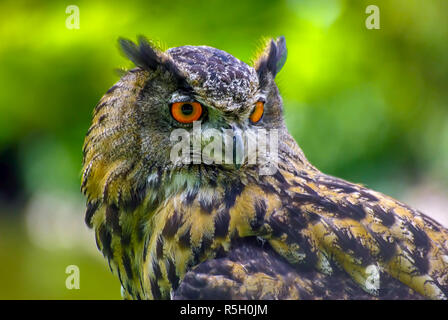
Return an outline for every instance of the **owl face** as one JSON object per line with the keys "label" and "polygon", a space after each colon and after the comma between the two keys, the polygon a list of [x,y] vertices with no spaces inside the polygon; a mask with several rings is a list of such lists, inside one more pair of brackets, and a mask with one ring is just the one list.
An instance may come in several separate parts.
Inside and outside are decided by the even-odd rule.
{"label": "owl face", "polygon": [[[194,167],[207,166],[216,172],[242,172],[249,167],[258,165],[248,162],[249,142],[256,143],[256,132],[260,129],[280,131],[279,138],[287,132],[282,119],[282,101],[274,81],[275,76],[282,66],[287,55],[284,37],[270,42],[252,67],[223,51],[208,46],[181,46],[161,52],[141,37],[137,45],[127,40],[119,40],[123,51],[137,67],[126,74],[106,94],[95,109],[93,124],[87,135],[84,152],[85,169],[83,181],[91,174],[90,168],[94,162],[104,162],[96,166],[108,170],[115,169],[115,173],[109,173],[111,184],[117,174],[126,175],[134,185],[139,181],[152,181],[150,177],[160,177],[160,173],[191,172]],[[184,135],[191,135],[187,141],[192,147],[173,160],[173,151]],[[210,143],[220,139],[223,144],[220,148],[210,148]],[[226,153],[229,149],[226,143],[231,143],[230,154]],[[184,132],[173,137],[173,132]],[[198,171],[194,170],[193,176],[198,176]],[[208,146],[209,153],[203,155]]]}
{"label": "owl face", "polygon": [[[153,64],[153,71],[162,70],[159,77],[155,77],[147,83],[139,100],[140,105],[148,117],[147,132],[157,136],[164,141],[165,146],[173,147],[173,141],[169,137],[173,130],[180,128],[191,130],[194,121],[200,123],[202,132],[209,129],[220,131],[232,129],[237,137],[243,132],[260,128],[268,129],[283,128],[281,101],[277,88],[273,80],[278,67],[268,66],[269,59],[273,60],[270,54],[274,53],[274,59],[286,53],[279,53],[282,39],[279,46],[272,42],[267,52],[259,58],[255,68],[248,65],[229,54],[216,48],[204,46],[185,46],[173,48],[164,53],[156,52],[152,47],[141,42],[139,52],[126,50],[129,46],[124,45],[125,51],[132,60],[137,63],[151,56],[158,57]],[[153,49],[153,54],[141,57],[145,49]],[[210,141],[203,135],[202,148]],[[164,130],[164,139],[159,135]]]}
{"label": "owl face", "polygon": [[[184,46],[170,49],[166,52],[166,58],[172,64],[170,71],[164,72],[147,83],[138,102],[144,114],[147,140],[155,136],[167,147],[163,159],[168,160],[178,167],[193,162],[195,157],[202,157],[207,164],[219,164],[224,168],[235,168],[234,163],[244,164],[247,156],[248,143],[253,143],[252,149],[256,148],[256,137],[258,129],[282,128],[281,102],[272,75],[264,75],[265,79],[262,82],[256,69],[242,62],[226,52],[206,46]],[[181,154],[176,158],[171,151],[168,158],[168,148],[172,151],[179,140],[172,132],[177,129],[185,129],[187,134],[201,135],[201,141],[199,150],[192,149],[192,154]],[[210,142],[218,139],[223,143],[219,156],[214,149],[212,154],[204,150]],[[225,155],[226,143],[230,143],[235,152],[234,156]],[[213,139],[209,136],[212,129],[215,133]],[[165,160],[163,166],[171,166]],[[199,129],[192,131],[194,126]],[[149,151],[152,146],[147,145]],[[192,143],[193,136],[189,138]],[[160,149],[154,151],[160,153]]]}

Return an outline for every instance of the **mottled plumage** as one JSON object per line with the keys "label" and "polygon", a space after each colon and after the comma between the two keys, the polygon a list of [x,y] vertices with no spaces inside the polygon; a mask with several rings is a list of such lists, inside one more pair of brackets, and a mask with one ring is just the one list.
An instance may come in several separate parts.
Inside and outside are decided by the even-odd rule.
{"label": "mottled plumage", "polygon": [[[301,150],[288,132],[283,121],[282,102],[274,78],[285,62],[286,50],[284,38],[270,41],[252,68],[224,51],[204,46],[186,46],[173,48],[163,52],[141,38],[138,46],[127,40],[120,40],[123,51],[138,66],[121,78],[103,97],[95,108],[92,125],[85,138],[82,189],[87,198],[86,223],[95,230],[98,247],[104,254],[113,273],[119,277],[126,298],[159,299],[233,298],[238,299],[417,299],[421,298],[448,299],[448,230],[429,217],[389,197],[356,184],[323,174],[308,162]],[[175,101],[199,101],[208,110],[201,119],[203,128],[230,129],[244,131],[259,128],[278,130],[279,171],[272,175],[260,175],[258,166],[245,162],[240,166],[209,164],[183,164],[170,162],[170,133],[177,128],[191,130],[191,126],[175,122],[170,114],[169,105]],[[264,115],[260,122],[254,124],[247,120],[255,103],[261,99],[264,103]],[[373,288],[366,284],[370,276],[369,265],[379,269],[379,288]]]}

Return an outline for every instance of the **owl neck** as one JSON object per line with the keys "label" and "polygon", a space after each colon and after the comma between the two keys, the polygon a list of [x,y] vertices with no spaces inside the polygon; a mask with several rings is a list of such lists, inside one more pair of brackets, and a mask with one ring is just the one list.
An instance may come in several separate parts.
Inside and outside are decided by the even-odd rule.
{"label": "owl neck", "polygon": [[177,194],[184,193],[186,196],[194,194],[201,190],[224,189],[230,185],[239,184],[247,185],[249,183],[256,183],[263,180],[263,176],[275,175],[279,171],[286,171],[295,174],[305,171],[319,172],[306,158],[304,154],[293,138],[288,133],[279,140],[278,159],[273,170],[269,172],[264,172],[259,165],[243,166],[238,169],[229,166],[223,167],[214,165],[194,164],[174,169],[168,168],[157,168],[152,170],[145,181],[147,193],[153,194],[154,201],[163,202],[164,199],[168,199]]}

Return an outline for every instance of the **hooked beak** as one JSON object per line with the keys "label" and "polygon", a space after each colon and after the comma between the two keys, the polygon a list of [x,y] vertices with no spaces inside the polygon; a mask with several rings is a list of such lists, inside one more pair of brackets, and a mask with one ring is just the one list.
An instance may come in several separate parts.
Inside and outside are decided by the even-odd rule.
{"label": "hooked beak", "polygon": [[233,132],[233,163],[235,167],[237,170],[240,168],[244,161],[245,155],[245,151],[244,142],[241,129],[235,126],[232,126]]}

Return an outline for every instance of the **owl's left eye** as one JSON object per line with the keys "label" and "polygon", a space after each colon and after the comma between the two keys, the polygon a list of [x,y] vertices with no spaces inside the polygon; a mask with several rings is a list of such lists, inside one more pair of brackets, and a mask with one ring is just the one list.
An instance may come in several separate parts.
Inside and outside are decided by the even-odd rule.
{"label": "owl's left eye", "polygon": [[200,103],[196,102],[174,102],[170,108],[172,117],[178,122],[186,124],[191,123],[198,120],[201,116],[203,111]]}
{"label": "owl's left eye", "polygon": [[250,121],[255,124],[256,123],[260,121],[263,116],[264,112],[264,102],[262,101],[258,101],[256,104],[254,109],[251,115],[250,116]]}

